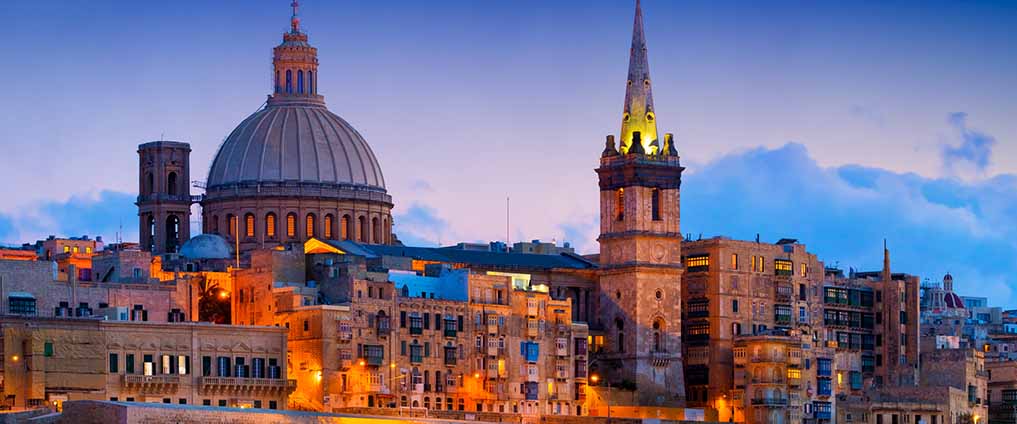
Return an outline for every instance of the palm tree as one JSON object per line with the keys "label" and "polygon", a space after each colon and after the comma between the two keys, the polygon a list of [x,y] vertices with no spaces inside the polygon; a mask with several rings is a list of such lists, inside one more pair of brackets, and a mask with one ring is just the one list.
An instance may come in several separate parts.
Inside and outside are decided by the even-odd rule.
{"label": "palm tree", "polygon": [[196,282],[198,290],[198,301],[199,321],[210,322],[221,324],[230,324],[230,304],[229,293],[214,282],[209,282],[204,276],[200,276]]}

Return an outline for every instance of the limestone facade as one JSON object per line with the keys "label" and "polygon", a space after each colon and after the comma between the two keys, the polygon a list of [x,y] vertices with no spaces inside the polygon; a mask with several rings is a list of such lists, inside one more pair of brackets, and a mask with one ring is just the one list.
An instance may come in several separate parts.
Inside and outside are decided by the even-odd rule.
{"label": "limestone facade", "polygon": [[15,406],[54,404],[69,400],[89,399],[283,409],[289,392],[296,386],[287,376],[285,330],[269,327],[239,327],[194,323],[117,322],[93,319],[24,317],[5,316],[0,321],[3,332],[3,355],[4,395],[14,395]]}

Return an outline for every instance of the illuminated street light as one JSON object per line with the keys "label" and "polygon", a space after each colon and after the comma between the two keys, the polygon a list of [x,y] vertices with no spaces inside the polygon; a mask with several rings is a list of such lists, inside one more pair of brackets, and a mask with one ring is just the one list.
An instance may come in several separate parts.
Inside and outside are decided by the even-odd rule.
{"label": "illuminated street light", "polygon": [[366,365],[366,361],[362,359],[360,359],[358,363],[358,365],[362,367]]}

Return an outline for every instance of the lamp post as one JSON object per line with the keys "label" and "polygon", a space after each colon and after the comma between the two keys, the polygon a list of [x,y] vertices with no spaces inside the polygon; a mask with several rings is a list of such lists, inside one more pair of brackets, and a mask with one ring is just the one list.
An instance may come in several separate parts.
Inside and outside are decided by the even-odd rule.
{"label": "lamp post", "polygon": [[[610,423],[611,421],[611,407],[610,403],[611,387],[609,383],[605,382],[605,386],[607,387],[607,393],[608,395],[605,401],[607,408],[607,422]],[[600,376],[597,374],[592,374],[589,379],[596,385],[600,379]],[[604,396],[601,396],[601,399],[604,400]]]}

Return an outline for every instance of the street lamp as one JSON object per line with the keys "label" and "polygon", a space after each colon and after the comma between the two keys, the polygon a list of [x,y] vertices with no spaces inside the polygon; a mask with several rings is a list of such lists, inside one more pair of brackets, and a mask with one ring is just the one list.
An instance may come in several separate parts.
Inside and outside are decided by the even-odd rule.
{"label": "street lamp", "polygon": [[[607,420],[609,424],[611,421],[611,407],[610,403],[611,387],[609,383],[605,382],[605,385],[607,388],[608,395],[605,401],[607,408]],[[600,375],[593,373],[590,377],[591,382],[592,382],[596,385],[600,379]],[[601,399],[604,400],[604,396],[601,396]]]}

